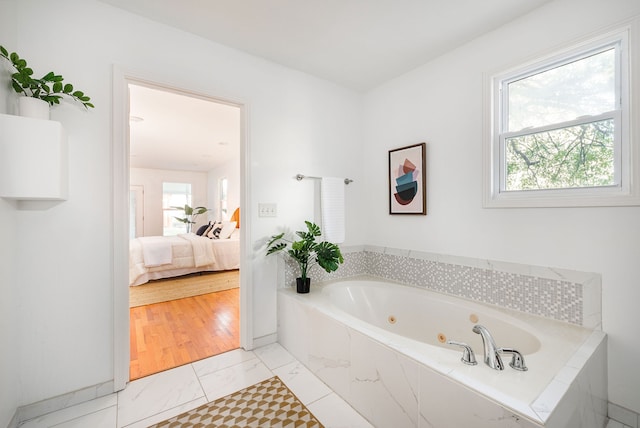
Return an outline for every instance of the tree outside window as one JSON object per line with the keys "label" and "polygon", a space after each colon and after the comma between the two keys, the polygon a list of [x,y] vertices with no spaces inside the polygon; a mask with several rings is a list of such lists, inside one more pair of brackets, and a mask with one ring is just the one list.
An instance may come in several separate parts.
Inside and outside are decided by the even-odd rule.
{"label": "tree outside window", "polygon": [[[616,94],[616,47],[611,47],[605,50],[547,70],[523,77],[517,76],[512,81],[503,83],[507,101],[507,117],[504,144],[506,170],[505,191],[552,189],[609,186],[615,185],[615,116],[618,109]],[[603,116],[604,120],[593,120]]]}

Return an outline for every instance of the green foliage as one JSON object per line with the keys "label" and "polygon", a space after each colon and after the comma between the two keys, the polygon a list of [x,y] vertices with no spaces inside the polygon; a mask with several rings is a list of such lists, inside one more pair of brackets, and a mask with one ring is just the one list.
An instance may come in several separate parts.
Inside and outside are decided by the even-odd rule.
{"label": "green foliage", "polygon": [[297,231],[296,235],[301,239],[296,241],[287,240],[284,233],[272,236],[267,244],[267,255],[279,252],[288,248],[287,254],[298,263],[301,273],[301,278],[306,280],[308,271],[312,263],[316,263],[328,273],[338,270],[339,264],[345,262],[338,245],[325,241],[316,242],[316,237],[322,236],[320,227],[310,221],[304,221],[307,227],[307,231]]}
{"label": "green foliage", "polygon": [[185,203],[184,207],[180,207],[176,206],[170,208],[172,208],[184,211],[184,217],[173,217],[181,222],[186,224],[188,234],[191,230],[192,225],[196,223],[196,220],[199,215],[206,213],[209,209],[205,207],[192,207]]}
{"label": "green foliage", "polygon": [[86,95],[81,90],[74,90],[74,86],[68,83],[63,83],[63,77],[52,72],[46,74],[40,78],[34,78],[32,69],[28,67],[27,62],[15,52],[9,53],[4,47],[0,45],[0,57],[4,58],[9,61],[15,70],[11,76],[13,89],[20,95],[41,99],[45,101],[50,105],[59,104],[62,98],[65,96],[79,102],[86,108],[94,108],[94,106],[90,101],[90,97]]}
{"label": "green foliage", "polygon": [[544,189],[560,189],[611,186],[615,184],[614,121],[612,113],[617,107],[618,97],[616,89],[616,48],[610,47],[605,50],[566,63],[550,64],[548,68],[532,70],[508,82],[508,86],[504,93],[509,98],[504,106],[507,117],[505,131],[512,135],[505,136],[503,144],[506,173],[505,187],[509,191],[522,191]]}
{"label": "green foliage", "polygon": [[614,163],[613,120],[609,119],[576,126],[531,134],[506,139],[507,190],[527,190],[606,186],[614,184]]}
{"label": "green foliage", "polygon": [[579,117],[593,116],[616,109],[616,49],[611,49],[568,63],[543,70],[538,70],[508,83],[508,130],[513,131],[544,126],[573,120]]}

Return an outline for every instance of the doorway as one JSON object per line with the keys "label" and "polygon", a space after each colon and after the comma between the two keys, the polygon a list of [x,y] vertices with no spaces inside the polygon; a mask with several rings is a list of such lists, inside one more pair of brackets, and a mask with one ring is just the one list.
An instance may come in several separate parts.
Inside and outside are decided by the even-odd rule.
{"label": "doorway", "polygon": [[[236,203],[238,207],[244,206],[248,196],[248,181],[245,176],[246,172],[248,145],[245,135],[245,108],[243,103],[220,99],[209,95],[176,88],[175,86],[155,83],[115,67],[114,72],[114,133],[113,156],[114,213],[113,221],[114,309],[114,390],[119,390],[124,388],[129,379],[130,344],[129,339],[129,304],[128,287],[122,284],[128,284],[128,255],[131,214],[129,209],[130,187],[130,176],[129,161],[130,157],[129,132],[130,128],[129,93],[129,85],[135,85],[150,88],[222,105],[235,106],[240,112],[240,133],[238,170],[240,175],[237,185]],[[250,291],[247,286],[251,273],[249,269],[245,269],[246,251],[249,233],[249,225],[245,220],[245,213],[241,209],[240,218],[244,228],[240,243],[240,268],[243,273],[240,278],[239,305],[242,315],[240,322],[240,346],[246,349],[252,349],[250,329]],[[142,228],[147,232],[153,224],[145,214]],[[146,212],[150,209],[147,196],[143,205]],[[221,149],[217,146],[217,154],[221,153]],[[180,109],[174,109],[174,113],[178,113]],[[150,190],[145,187],[145,194]]]}
{"label": "doorway", "polygon": [[[130,381],[234,349],[239,346],[239,255],[239,229],[224,237],[210,233],[201,234],[199,245],[208,245],[214,263],[203,266],[196,264],[196,245],[186,238],[191,233],[199,233],[210,224],[231,225],[229,209],[240,210],[240,110],[238,106],[151,86],[129,83],[128,88],[130,117],[129,140],[129,182],[132,189],[148,189],[142,194],[142,219],[142,230],[137,232],[138,238],[130,244],[130,252],[149,249],[156,251],[158,239],[174,254],[161,264],[147,264],[147,251],[141,264],[131,255],[130,268],[135,274],[130,287]],[[189,218],[187,208],[199,207],[207,211]],[[134,302],[141,294],[154,295],[151,303]],[[230,257],[238,261],[225,266],[221,261]],[[193,257],[187,261],[184,252],[193,253]],[[224,290],[219,289],[220,282],[226,285]]]}

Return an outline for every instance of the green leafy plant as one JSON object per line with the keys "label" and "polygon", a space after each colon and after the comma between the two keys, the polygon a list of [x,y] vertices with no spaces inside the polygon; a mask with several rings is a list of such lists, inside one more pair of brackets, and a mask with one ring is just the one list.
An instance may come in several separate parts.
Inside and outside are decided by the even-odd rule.
{"label": "green leafy plant", "polygon": [[50,105],[59,104],[63,97],[68,97],[79,102],[86,108],[94,108],[94,106],[90,101],[90,97],[86,95],[81,91],[75,90],[72,84],[68,83],[64,83],[62,75],[58,75],[51,71],[40,78],[33,78],[34,71],[27,64],[26,60],[22,58],[15,52],[9,53],[4,47],[0,45],[0,57],[5,58],[13,67],[16,71],[11,75],[12,85],[13,89],[19,94],[29,97],[37,98],[45,101]]}
{"label": "green leafy plant", "polygon": [[302,279],[306,281],[308,270],[315,262],[327,272],[332,272],[337,270],[340,264],[345,262],[338,245],[325,241],[321,242],[316,242],[316,237],[321,236],[320,226],[306,220],[307,231],[297,231],[296,235],[302,239],[296,241],[292,241],[285,238],[285,232],[271,237],[267,245],[267,255],[279,252],[286,249],[286,253],[294,260],[298,263]]}
{"label": "green leafy plant", "polygon": [[185,203],[184,207],[180,207],[176,206],[172,207],[172,208],[184,211],[184,217],[173,217],[181,222],[186,224],[188,234],[191,230],[192,225],[196,223],[196,218],[200,215],[205,213],[210,210],[205,207],[192,207]]}

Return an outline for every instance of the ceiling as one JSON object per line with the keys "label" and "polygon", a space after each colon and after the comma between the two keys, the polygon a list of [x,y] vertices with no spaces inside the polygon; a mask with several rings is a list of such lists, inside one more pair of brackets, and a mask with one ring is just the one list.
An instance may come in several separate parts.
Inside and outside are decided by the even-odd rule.
{"label": "ceiling", "polygon": [[179,0],[100,0],[106,3],[263,58],[361,91],[367,90],[417,67],[442,54],[535,9],[551,0]]}
{"label": "ceiling", "polygon": [[200,171],[206,172],[233,159],[239,161],[240,145],[240,107],[233,106],[174,92],[135,85],[129,85],[130,101],[130,167],[137,168]]}
{"label": "ceiling", "polygon": [[[269,0],[100,0],[103,2],[285,66],[302,71],[358,91],[366,91],[415,68],[450,50],[523,15],[552,0]],[[131,165],[135,167],[205,171],[239,153],[239,110],[234,107],[208,103],[200,99],[135,86],[131,91],[131,116],[143,117],[143,122],[131,122]]]}

